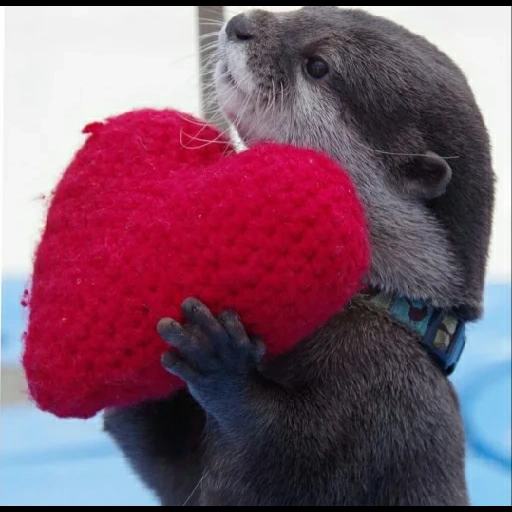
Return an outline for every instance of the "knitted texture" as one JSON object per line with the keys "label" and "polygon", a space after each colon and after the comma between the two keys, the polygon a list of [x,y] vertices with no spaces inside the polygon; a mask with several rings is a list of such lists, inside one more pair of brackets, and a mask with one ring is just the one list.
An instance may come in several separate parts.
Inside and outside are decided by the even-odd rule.
{"label": "knitted texture", "polygon": [[184,384],[161,367],[160,356],[169,348],[156,332],[157,321],[166,315],[183,322],[180,303],[190,295],[202,300],[215,314],[228,307],[236,309],[250,334],[262,335],[270,355],[283,352],[325,322],[357,292],[369,262],[369,245],[363,210],[348,175],[322,153],[267,142],[237,154],[216,130],[176,111],[144,109],[127,113],[85,127],[88,138],[65,172],[52,195],[45,228],[35,255],[30,292],[23,300],[30,307],[23,360],[31,397],[40,408],[61,417],[89,418],[106,407],[130,405],[144,400],[164,398]]}

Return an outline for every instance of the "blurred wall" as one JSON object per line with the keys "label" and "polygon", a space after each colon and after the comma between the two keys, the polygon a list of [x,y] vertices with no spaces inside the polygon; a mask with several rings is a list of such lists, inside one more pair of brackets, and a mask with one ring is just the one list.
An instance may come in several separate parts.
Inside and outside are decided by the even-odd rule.
{"label": "blurred wall", "polygon": [[[2,225],[3,236],[2,269],[4,275],[25,275],[30,268],[32,254],[44,217],[44,204],[40,197],[50,191],[75,151],[84,140],[81,129],[87,122],[137,107],[173,107],[199,114],[196,7],[25,7],[6,7],[5,141],[4,191]],[[490,280],[510,281],[511,236],[510,215],[510,164],[511,84],[510,7],[407,7],[365,7],[368,11],[386,16],[427,37],[454,58],[467,74],[484,114],[492,138],[495,169],[498,176],[498,192],[493,242],[490,258],[489,275]],[[228,16],[243,11],[245,7],[226,7]],[[289,7],[271,7],[283,11]]]}

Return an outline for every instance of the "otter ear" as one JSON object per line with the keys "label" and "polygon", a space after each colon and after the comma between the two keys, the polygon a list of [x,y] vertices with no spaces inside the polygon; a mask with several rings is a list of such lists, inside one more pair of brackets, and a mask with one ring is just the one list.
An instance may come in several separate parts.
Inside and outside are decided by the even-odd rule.
{"label": "otter ear", "polygon": [[406,187],[408,192],[421,199],[430,200],[438,197],[445,193],[447,187],[451,180],[452,172],[450,167],[446,160],[431,151],[428,151],[422,155],[415,156],[412,161],[407,167],[406,174]]}

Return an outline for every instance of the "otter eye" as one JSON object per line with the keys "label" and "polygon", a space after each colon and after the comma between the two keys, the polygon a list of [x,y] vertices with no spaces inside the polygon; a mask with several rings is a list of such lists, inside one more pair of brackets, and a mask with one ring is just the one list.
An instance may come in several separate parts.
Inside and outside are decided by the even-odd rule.
{"label": "otter eye", "polygon": [[316,58],[309,58],[306,62],[306,71],[312,78],[316,79],[320,79],[324,77],[329,71],[329,67],[327,63],[322,59],[314,57]]}

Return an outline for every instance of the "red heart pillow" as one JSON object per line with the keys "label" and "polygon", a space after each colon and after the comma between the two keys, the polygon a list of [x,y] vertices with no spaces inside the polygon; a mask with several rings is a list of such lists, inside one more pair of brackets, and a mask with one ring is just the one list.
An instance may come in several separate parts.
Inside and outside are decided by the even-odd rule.
{"label": "red heart pillow", "polygon": [[363,212],[348,175],[328,158],[314,151],[267,143],[237,154],[216,130],[191,117],[169,110],[140,110],[87,126],[84,130],[90,134],[83,148],[79,150],[54,191],[43,235],[36,252],[29,299],[29,320],[23,362],[32,398],[40,408],[61,417],[89,418],[104,408],[165,397],[184,384],[161,368],[160,356],[168,348],[155,331],[158,320],[167,315],[183,321],[179,305],[188,295],[198,297],[216,313],[227,307],[236,308],[249,332],[264,337],[270,355],[287,350],[342,308],[359,287],[369,262],[369,247]]}

